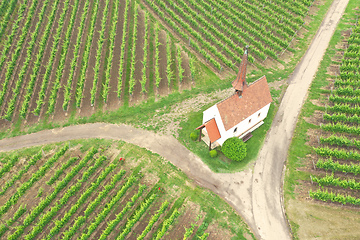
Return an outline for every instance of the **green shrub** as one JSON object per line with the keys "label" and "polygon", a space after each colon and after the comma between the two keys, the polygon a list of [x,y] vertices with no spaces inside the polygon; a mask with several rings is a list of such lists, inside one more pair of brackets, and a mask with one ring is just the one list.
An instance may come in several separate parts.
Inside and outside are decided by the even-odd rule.
{"label": "green shrub", "polygon": [[214,158],[218,155],[217,150],[214,149],[210,151],[209,152],[210,157]]}
{"label": "green shrub", "polygon": [[190,138],[194,141],[196,141],[197,140],[199,135],[197,131],[195,131],[190,134]]}
{"label": "green shrub", "polygon": [[236,161],[241,161],[245,158],[247,153],[246,144],[240,139],[236,137],[232,137],[232,138],[227,139],[222,146],[222,151],[225,156],[230,159]]}

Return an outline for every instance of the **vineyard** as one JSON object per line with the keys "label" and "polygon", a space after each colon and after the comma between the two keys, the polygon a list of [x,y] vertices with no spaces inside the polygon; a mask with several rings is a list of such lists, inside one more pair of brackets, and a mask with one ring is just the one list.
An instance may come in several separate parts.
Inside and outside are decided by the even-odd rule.
{"label": "vineyard", "polygon": [[45,116],[50,116],[53,120],[62,119],[75,109],[80,109],[80,116],[90,116],[98,108],[107,110],[116,108],[125,103],[132,104],[153,95],[165,95],[180,88],[186,88],[192,84],[195,69],[189,63],[193,57],[184,49],[164,27],[157,22],[142,5],[135,1],[127,0],[116,1],[108,0],[99,1],[59,0],[54,1],[44,0],[27,0],[17,1],[6,1],[1,5],[0,28],[0,122],[3,127],[20,119],[32,124]]}
{"label": "vineyard", "polygon": [[259,1],[255,0],[247,1],[240,1],[230,0],[226,1],[202,0],[182,0],[176,1],[168,0],[164,1],[158,0],[144,0],[151,10],[156,14],[192,49],[219,71],[225,68],[237,69],[243,53],[244,46],[249,45],[252,53],[249,58],[250,62],[258,61],[263,62],[266,58],[277,59],[288,48],[291,41],[304,22],[304,19],[313,1],[309,0],[297,0],[290,3],[285,1]]}
{"label": "vineyard", "polygon": [[98,110],[104,111],[116,109],[123,105],[130,106],[154,96],[161,96],[193,86],[197,81],[198,74],[204,66],[198,62],[207,63],[218,75],[224,69],[232,71],[237,69],[243,53],[244,46],[249,45],[252,52],[249,61],[261,64],[267,57],[277,61],[285,50],[292,50],[289,45],[301,26],[312,2],[311,0],[297,0],[291,3],[280,1],[212,1],[195,0],[165,1],[103,0],[99,1],[59,0],[11,0],[0,3],[0,125],[5,128],[18,121],[32,124],[49,117],[53,121],[64,120],[75,111],[79,117],[90,116]]}
{"label": "vineyard", "polygon": [[[108,141],[95,140],[82,144],[74,142],[28,149],[15,153],[0,154],[1,163],[0,178],[2,187],[0,194],[0,233],[1,239],[162,239],[213,239],[217,235],[210,232],[212,231],[231,236],[227,229],[221,229],[208,211],[221,211],[208,206],[200,206],[196,199],[201,198],[205,201],[221,201],[212,194],[194,186],[188,187],[174,183],[174,181],[188,181],[179,175],[178,171],[172,170],[170,164],[164,165],[164,161],[144,150],[135,149],[142,156],[135,158],[132,154],[136,147],[129,144]],[[158,174],[154,174],[147,166],[149,160],[153,164],[152,170],[157,167],[166,168],[168,173],[171,177],[164,176],[157,170]],[[232,208],[223,209],[226,204],[220,206],[228,215]],[[199,195],[195,198],[190,195]]]}
{"label": "vineyard", "polygon": [[360,142],[359,111],[358,86],[360,77],[360,63],[359,59],[360,39],[360,24],[352,28],[352,32],[347,41],[347,46],[340,64],[339,72],[339,76],[335,77],[328,93],[328,101],[324,109],[325,111],[321,114],[323,119],[320,128],[321,133],[313,147],[313,151],[316,155],[316,160],[313,160],[313,172],[310,177],[312,186],[309,192],[310,197],[325,202],[331,202],[339,204],[360,206],[360,181],[359,177],[360,171]]}

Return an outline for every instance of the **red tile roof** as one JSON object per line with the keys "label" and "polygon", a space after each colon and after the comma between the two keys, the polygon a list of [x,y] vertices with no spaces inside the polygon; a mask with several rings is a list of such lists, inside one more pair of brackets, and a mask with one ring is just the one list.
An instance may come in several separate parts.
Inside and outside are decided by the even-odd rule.
{"label": "red tile roof", "polygon": [[224,125],[226,131],[233,127],[259,110],[264,107],[268,104],[272,102],[272,100],[268,84],[265,76],[261,77],[261,78],[254,82],[245,89],[244,90],[241,97],[236,94],[234,94],[225,100],[217,104],[218,109]]}
{"label": "red tile roof", "polygon": [[221,136],[218,127],[216,123],[215,118],[212,118],[212,119],[208,121],[205,123],[204,124],[211,142],[212,143],[221,138]]}

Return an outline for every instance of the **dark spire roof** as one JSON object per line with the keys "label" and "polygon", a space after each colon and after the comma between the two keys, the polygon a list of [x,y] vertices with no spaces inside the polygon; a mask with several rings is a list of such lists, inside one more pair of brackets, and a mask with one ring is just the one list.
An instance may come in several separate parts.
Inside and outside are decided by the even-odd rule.
{"label": "dark spire roof", "polygon": [[240,65],[238,74],[236,79],[232,82],[232,86],[234,87],[236,91],[241,91],[241,92],[247,87],[246,78],[246,73],[248,58],[248,50],[249,46],[247,45],[245,48],[244,54]]}

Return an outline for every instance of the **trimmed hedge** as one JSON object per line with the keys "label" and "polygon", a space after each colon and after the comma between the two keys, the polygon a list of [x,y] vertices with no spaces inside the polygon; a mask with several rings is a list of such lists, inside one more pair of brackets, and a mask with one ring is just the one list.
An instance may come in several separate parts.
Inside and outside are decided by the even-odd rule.
{"label": "trimmed hedge", "polygon": [[241,161],[246,157],[247,151],[246,144],[240,139],[236,137],[232,137],[232,138],[227,139],[222,146],[221,151],[222,149],[223,154],[228,158],[235,161]]}

